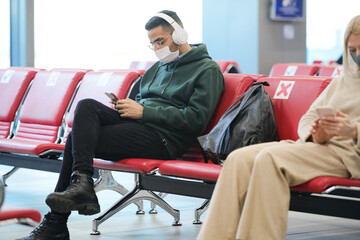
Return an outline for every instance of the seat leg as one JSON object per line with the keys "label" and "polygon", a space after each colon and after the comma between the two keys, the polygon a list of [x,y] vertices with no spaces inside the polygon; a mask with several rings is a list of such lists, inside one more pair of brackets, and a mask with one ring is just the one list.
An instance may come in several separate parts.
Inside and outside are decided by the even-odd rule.
{"label": "seat leg", "polygon": [[[94,183],[94,188],[96,192],[98,192],[104,190],[111,190],[115,191],[124,196],[125,195],[129,192],[125,187],[117,182],[114,178],[111,171],[110,170],[106,170],[100,169],[99,172],[99,177]],[[133,203],[136,204],[138,208],[136,214],[141,215],[146,213],[143,210],[143,201],[137,201]]]}
{"label": "seat leg", "polygon": [[1,178],[0,181],[0,209],[3,204],[5,196],[5,186],[2,180]]}
{"label": "seat leg", "polygon": [[[149,214],[157,214],[158,212],[156,209],[156,204],[153,202],[151,202],[151,209],[149,210]],[[160,193],[157,195],[163,199],[167,196],[167,193]]]}
{"label": "seat leg", "polygon": [[180,219],[180,214],[179,210],[173,208],[159,196],[151,191],[141,189],[138,180],[134,189],[123,197],[110,208],[103,213],[98,217],[92,220],[92,230],[91,235],[99,235],[100,233],[98,230],[99,225],[124,208],[130,204],[140,200],[148,200],[153,202],[174,217],[174,221],[173,226],[181,226]]}
{"label": "seat leg", "polygon": [[13,167],[9,172],[5,173],[2,177],[2,179],[4,186],[8,186],[6,184],[6,180],[20,168],[18,167]]}
{"label": "seat leg", "polygon": [[200,220],[200,216],[208,209],[210,201],[209,199],[206,199],[203,203],[199,208],[195,210],[195,221],[194,219],[193,224],[202,224],[202,221]]}

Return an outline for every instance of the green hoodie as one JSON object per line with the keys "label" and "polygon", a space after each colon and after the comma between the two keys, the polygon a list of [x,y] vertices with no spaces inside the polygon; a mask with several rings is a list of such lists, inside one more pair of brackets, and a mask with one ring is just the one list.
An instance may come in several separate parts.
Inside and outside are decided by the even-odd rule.
{"label": "green hoodie", "polygon": [[203,133],[224,89],[224,79],[220,68],[216,62],[214,62],[208,54],[205,44],[200,44],[196,45],[191,45],[192,49],[180,58],[168,64],[159,62],[155,63],[143,76],[140,86],[140,91],[135,100],[144,107],[141,122],[157,131],[164,143],[171,159],[175,159],[185,152],[187,148],[193,144],[197,136]]}

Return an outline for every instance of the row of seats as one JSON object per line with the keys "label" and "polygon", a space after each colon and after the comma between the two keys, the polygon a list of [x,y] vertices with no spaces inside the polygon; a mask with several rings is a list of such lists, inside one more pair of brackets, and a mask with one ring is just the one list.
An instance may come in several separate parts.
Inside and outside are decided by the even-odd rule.
{"label": "row of seats", "polygon": [[[110,105],[108,98],[104,95],[104,91],[113,90],[119,97],[126,97],[134,83],[139,80],[141,71],[137,72],[125,70],[116,72],[95,72],[83,69],[72,70],[68,69],[53,69],[49,71],[31,68],[11,68],[0,70],[0,152],[0,163],[15,167],[11,171],[3,176],[4,181],[20,167],[56,172],[60,170],[61,162],[58,158],[63,151],[67,135],[71,130],[74,109],[78,101],[84,98],[95,98],[104,103]],[[41,218],[40,214],[36,210],[28,209],[9,208],[0,210],[0,221],[11,219],[22,222],[26,219],[30,219],[29,224],[39,222]],[[4,198],[4,185],[0,185],[0,197]],[[79,86],[81,80],[81,88]]]}
{"label": "row of seats", "polygon": [[[213,188],[221,170],[221,166],[209,163],[205,163],[198,146],[194,146],[179,159],[171,161],[144,159],[128,159],[115,162],[110,162],[96,158],[94,163],[98,168],[116,171],[126,171],[136,173],[136,187],[128,194],[119,200],[115,205],[93,221],[93,232],[97,233],[100,224],[127,205],[145,197],[151,199],[175,218],[174,225],[179,225],[180,216],[178,210],[169,208],[165,201],[152,193],[155,191],[164,192],[208,199],[195,212],[195,223],[201,223],[200,216],[207,208]],[[239,74],[225,74],[225,91],[215,112],[208,126],[208,131],[214,126],[222,114],[237,97],[241,95],[254,81],[265,81],[271,84],[266,89],[272,99],[274,106],[275,116],[278,126],[279,139],[298,139],[297,128],[299,120],[319,94],[325,89],[332,79],[331,77],[296,77],[292,76],[274,77],[257,76],[256,80],[254,76]],[[329,177],[323,176],[306,183],[292,188],[292,194],[291,209],[293,210],[360,219],[359,212],[355,213],[353,209],[360,209],[359,202],[341,198],[345,196],[360,198],[360,180]],[[328,194],[340,196],[339,198],[326,197]],[[352,206],[349,208],[345,211],[343,206]],[[155,170],[161,175],[153,175]],[[176,177],[176,179],[166,177],[168,176]],[[192,181],[183,180],[188,179]]]}
{"label": "row of seats", "polygon": [[269,75],[270,77],[287,76],[324,76],[337,77],[342,75],[343,71],[343,66],[341,65],[330,65],[314,64],[308,65],[310,64],[300,63],[277,63],[279,64],[274,64],[271,70]]}
{"label": "row of seats", "polygon": [[[0,109],[0,120],[3,134],[0,140],[0,163],[16,167],[24,167],[49,171],[58,171],[61,161],[60,155],[63,150],[67,135],[71,128],[74,107],[79,100],[89,97],[110,105],[103,91],[112,91],[120,97],[124,98],[136,92],[136,84],[145,71],[133,70],[103,70],[95,72],[84,69],[55,69],[48,71],[36,69],[10,69],[0,70],[0,103],[9,107]],[[198,145],[194,145],[181,158],[168,161],[149,159],[125,159],[114,162],[101,159],[94,159],[94,167],[102,170],[95,184],[96,191],[107,189],[115,190],[124,195],[112,207],[93,220],[93,234],[99,234],[97,226],[131,203],[137,204],[139,212],[143,212],[141,200],[149,200],[165,210],[174,217],[174,225],[180,225],[180,212],[169,205],[164,199],[154,192],[169,193],[202,198],[206,201],[195,212],[195,223],[201,223],[200,217],[207,207],[218,176],[222,166],[209,163],[205,163]],[[266,81],[271,84],[266,89],[272,98],[280,139],[297,139],[297,123],[313,101],[330,82],[332,77],[294,76],[268,77],[261,75],[233,74],[225,74],[225,91],[205,131],[209,132],[233,101],[250,87],[256,81]],[[293,210],[359,219],[360,203],[342,196],[349,196],[360,199],[360,180],[324,177],[320,177],[292,189],[291,209]],[[129,192],[114,180],[110,171],[119,171],[135,173],[135,188]],[[329,194],[342,198],[325,197]],[[11,95],[3,97],[5,92]]]}
{"label": "row of seats", "polygon": [[[222,72],[225,73],[241,73],[241,70],[237,62],[236,61],[228,60],[216,60],[216,62],[220,67]],[[129,67],[129,69],[142,69],[146,70],[150,68],[155,62],[156,61],[132,61]]]}
{"label": "row of seats", "polygon": [[[311,64],[299,63],[279,63],[273,65],[269,74],[270,77],[287,76],[325,76],[336,77],[342,75],[343,69],[343,65],[331,64],[326,64],[319,62]],[[218,63],[223,73],[241,73],[240,67],[236,61],[217,60],[216,62]],[[129,69],[147,69],[151,67],[155,62],[151,61],[134,61],[130,63]]]}

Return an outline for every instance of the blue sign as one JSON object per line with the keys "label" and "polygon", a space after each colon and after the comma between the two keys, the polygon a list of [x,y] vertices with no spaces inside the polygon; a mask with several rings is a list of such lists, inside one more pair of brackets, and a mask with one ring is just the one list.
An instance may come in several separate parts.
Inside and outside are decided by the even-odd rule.
{"label": "blue sign", "polygon": [[274,20],[303,20],[304,16],[304,5],[303,0],[273,0],[272,3],[270,17]]}

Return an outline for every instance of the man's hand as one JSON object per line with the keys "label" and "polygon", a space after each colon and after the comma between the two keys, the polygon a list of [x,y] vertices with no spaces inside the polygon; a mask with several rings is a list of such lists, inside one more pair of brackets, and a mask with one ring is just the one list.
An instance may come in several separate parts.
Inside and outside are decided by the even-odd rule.
{"label": "man's hand", "polygon": [[355,124],[351,123],[351,121],[347,115],[337,110],[337,117],[324,117],[320,119],[316,119],[313,124],[311,131],[311,134],[314,142],[322,143],[328,140],[334,136],[341,136],[353,138],[357,138],[357,128]]}
{"label": "man's hand", "polygon": [[118,111],[119,112],[121,117],[135,119],[140,119],[142,118],[143,110],[143,106],[135,101],[128,98],[126,99],[118,100],[115,107]]}

